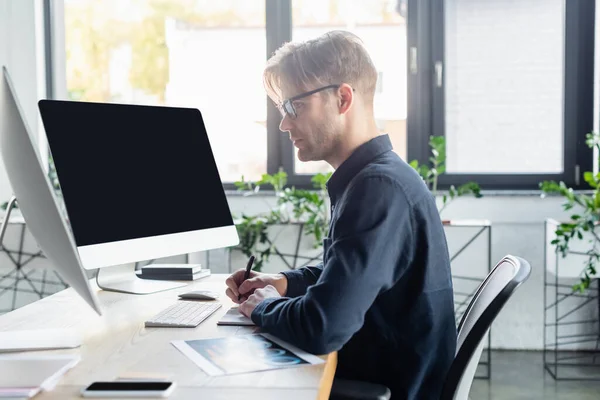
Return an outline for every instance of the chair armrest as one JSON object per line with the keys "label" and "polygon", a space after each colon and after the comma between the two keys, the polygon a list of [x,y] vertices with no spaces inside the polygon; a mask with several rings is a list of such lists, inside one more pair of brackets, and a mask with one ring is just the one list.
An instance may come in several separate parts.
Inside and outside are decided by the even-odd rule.
{"label": "chair armrest", "polygon": [[389,400],[391,396],[391,392],[390,389],[382,385],[359,381],[340,379],[335,378],[332,386],[330,400]]}

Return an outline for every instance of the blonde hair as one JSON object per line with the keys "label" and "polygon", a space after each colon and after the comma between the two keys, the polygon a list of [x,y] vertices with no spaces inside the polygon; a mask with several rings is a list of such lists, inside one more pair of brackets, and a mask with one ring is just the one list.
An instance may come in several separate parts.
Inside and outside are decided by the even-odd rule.
{"label": "blonde hair", "polygon": [[263,82],[268,95],[277,103],[283,101],[282,94],[282,87],[291,87],[299,91],[308,91],[321,86],[346,83],[351,86],[369,102],[373,101],[377,79],[377,71],[362,41],[358,36],[346,31],[336,30],[324,34],[314,39],[302,42],[291,42],[287,43],[277,50],[269,60],[263,74]]}

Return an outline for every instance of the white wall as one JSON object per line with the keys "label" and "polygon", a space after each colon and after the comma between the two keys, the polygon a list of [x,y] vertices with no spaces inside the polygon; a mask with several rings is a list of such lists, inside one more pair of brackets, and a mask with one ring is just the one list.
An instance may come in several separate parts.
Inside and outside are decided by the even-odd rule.
{"label": "white wall", "polygon": [[[544,306],[543,302],[544,252],[544,219],[550,217],[560,219],[565,217],[561,207],[562,201],[556,197],[542,199],[538,196],[490,196],[479,199],[466,198],[457,200],[444,211],[443,217],[450,219],[472,218],[479,219],[489,219],[492,223],[492,261],[493,265],[505,255],[510,254],[522,257],[531,263],[532,271],[530,278],[520,287],[493,324],[492,333],[492,347],[512,349],[543,349],[543,330]],[[457,259],[457,264],[461,269],[473,259],[478,261],[472,265],[473,269],[480,268],[481,258],[477,255],[486,252],[485,243],[478,242],[467,259]],[[457,241],[455,237],[447,230],[448,242]]]}

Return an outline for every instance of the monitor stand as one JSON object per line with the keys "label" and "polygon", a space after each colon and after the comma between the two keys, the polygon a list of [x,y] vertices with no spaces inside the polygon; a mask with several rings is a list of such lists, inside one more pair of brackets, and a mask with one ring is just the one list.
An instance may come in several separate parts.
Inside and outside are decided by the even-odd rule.
{"label": "monitor stand", "polygon": [[96,282],[102,290],[133,294],[149,294],[181,287],[188,285],[188,282],[164,281],[143,279],[138,277],[135,273],[135,263],[130,263],[116,266],[99,268],[96,275]]}

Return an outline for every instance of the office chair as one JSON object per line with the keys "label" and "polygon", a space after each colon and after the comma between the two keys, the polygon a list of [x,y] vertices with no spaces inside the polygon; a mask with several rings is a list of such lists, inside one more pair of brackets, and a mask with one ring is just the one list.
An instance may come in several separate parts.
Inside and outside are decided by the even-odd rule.
{"label": "office chair", "polygon": [[[515,256],[507,255],[501,260],[487,276],[476,291],[458,326],[457,353],[446,376],[441,395],[441,400],[467,400],[474,376],[484,345],[483,339],[490,328],[493,321],[517,288],[529,277],[531,270],[529,263],[523,259]],[[390,390],[386,386],[363,382],[337,379],[333,383],[330,400],[351,400],[355,399],[376,400],[388,400],[391,396]]]}

